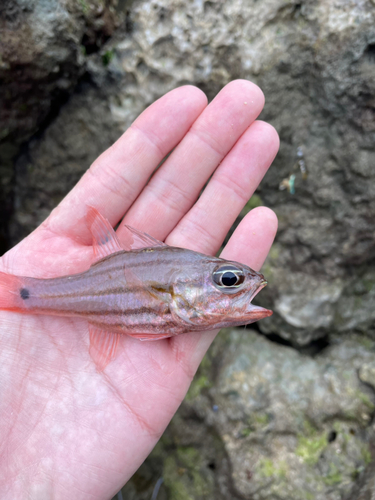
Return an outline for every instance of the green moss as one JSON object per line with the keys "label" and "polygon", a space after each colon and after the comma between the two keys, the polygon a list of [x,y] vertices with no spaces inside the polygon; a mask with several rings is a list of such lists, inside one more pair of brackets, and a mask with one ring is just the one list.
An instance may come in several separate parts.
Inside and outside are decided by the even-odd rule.
{"label": "green moss", "polygon": [[279,248],[278,244],[273,244],[269,252],[269,259],[272,260],[277,260],[279,256]]}
{"label": "green moss", "polygon": [[196,398],[201,392],[204,388],[209,388],[213,385],[212,384],[206,375],[200,375],[193,380],[186,396],[186,400],[189,401]]}
{"label": "green moss", "polygon": [[358,336],[357,339],[358,343],[359,343],[364,346],[367,350],[372,350],[374,347],[374,341],[371,339],[367,337],[363,336]]}
{"label": "green moss", "polygon": [[87,14],[89,10],[89,6],[85,0],[79,0],[79,4],[81,5],[82,12],[85,14]]}
{"label": "green moss", "polygon": [[171,443],[168,441],[166,441],[165,437],[164,437],[166,433],[164,433],[162,437],[158,442],[154,448],[152,452],[152,456],[157,458],[160,459],[165,455],[165,447]]}
{"label": "green moss", "polygon": [[114,49],[109,49],[111,50],[107,50],[102,56],[102,62],[104,66],[108,66],[112,60],[114,56],[115,52]]}
{"label": "green moss", "polygon": [[197,373],[194,378],[185,399],[189,401],[196,398],[200,394],[203,389],[212,387],[212,383],[209,377],[211,367],[212,363],[208,354],[203,359]]}
{"label": "green moss", "polygon": [[171,456],[165,460],[164,465],[163,476],[165,484],[168,489],[170,493],[170,500],[176,500],[180,499],[183,500],[193,500],[193,497],[189,493],[187,486],[183,480],[183,470],[178,470],[174,458]]}
{"label": "green moss", "polygon": [[269,415],[265,413],[255,413],[253,416],[253,421],[257,424],[262,427],[267,426],[270,420],[270,419]]}
{"label": "green moss", "polygon": [[200,367],[200,371],[205,370],[203,371],[208,371],[211,367],[212,366],[212,362],[208,354],[207,355],[206,354],[201,362]]}
{"label": "green moss", "polygon": [[262,272],[270,285],[273,281],[274,276],[274,269],[276,265],[277,268],[277,260],[279,259],[280,251],[280,246],[276,243],[272,245],[266,260],[262,267]]}
{"label": "green moss", "polygon": [[372,412],[375,408],[375,406],[368,395],[360,391],[358,391],[357,390],[356,395],[361,402]]}
{"label": "green moss", "polygon": [[247,437],[255,431],[253,429],[249,427],[246,427],[242,429],[240,434],[241,434],[242,437]]}
{"label": "green moss", "polygon": [[305,500],[314,500],[316,497],[317,496],[311,493],[312,492],[305,491],[304,494]]}
{"label": "green moss", "polygon": [[333,464],[330,464],[330,470],[327,476],[323,477],[323,479],[324,483],[328,486],[332,486],[336,484],[341,483],[343,479],[341,473],[335,464],[331,463]]}
{"label": "green moss", "polygon": [[261,459],[258,464],[260,473],[265,477],[272,477],[274,474],[275,469],[273,463],[271,459]]}
{"label": "green moss", "polygon": [[303,425],[303,435],[307,436],[312,437],[316,436],[317,432],[317,429],[313,426],[309,420],[304,420]]}
{"label": "green moss", "polygon": [[373,280],[365,279],[362,281],[364,288],[365,288],[367,292],[371,292],[372,290],[375,286],[375,282]]}
{"label": "green moss", "polygon": [[263,206],[263,202],[259,195],[255,194],[254,194],[246,204],[244,208],[243,208],[241,212],[241,216],[243,217],[249,212],[253,209],[259,206]]}
{"label": "green moss", "polygon": [[164,463],[164,467],[163,476],[165,485],[168,489],[170,494],[170,500],[195,500],[189,493],[187,485],[184,483],[182,475],[183,473],[182,471],[178,471],[173,457],[171,456],[166,459]]}
{"label": "green moss", "polygon": [[191,447],[179,447],[176,451],[176,457],[170,456],[165,460],[164,465],[163,477],[170,494],[170,500],[196,500],[206,498],[210,493],[213,487],[212,482],[206,475],[201,472],[202,463],[199,451]]}
{"label": "green moss", "polygon": [[281,479],[285,478],[288,470],[287,465],[285,461],[281,461],[278,463],[274,463],[271,459],[265,458],[259,461],[258,466],[260,474],[264,477],[267,478],[273,477]]}
{"label": "green moss", "polygon": [[242,429],[241,434],[242,437],[246,437],[248,436],[252,433],[256,431],[260,430],[265,427],[269,424],[270,418],[268,414],[264,413],[255,413],[251,415],[251,416],[248,420],[248,426]]}
{"label": "green moss", "polygon": [[192,447],[181,447],[177,449],[177,456],[183,463],[185,465],[188,467],[192,467],[196,466],[197,462],[200,462],[200,456],[199,451]]}
{"label": "green moss", "polygon": [[372,456],[368,444],[364,444],[361,450],[361,454],[364,461],[365,465],[369,465],[370,464],[372,460]]}
{"label": "green moss", "polygon": [[306,421],[304,423],[304,434],[299,436],[298,440],[298,444],[296,450],[296,454],[301,457],[307,465],[314,465],[318,462],[322,452],[327,446],[327,438],[325,432],[318,433],[318,431],[312,426],[310,422]]}
{"label": "green moss", "polygon": [[305,463],[309,465],[315,465],[319,460],[321,453],[326,448],[327,444],[327,440],[325,434],[315,438],[308,438],[301,436],[296,450],[296,454],[302,457]]}

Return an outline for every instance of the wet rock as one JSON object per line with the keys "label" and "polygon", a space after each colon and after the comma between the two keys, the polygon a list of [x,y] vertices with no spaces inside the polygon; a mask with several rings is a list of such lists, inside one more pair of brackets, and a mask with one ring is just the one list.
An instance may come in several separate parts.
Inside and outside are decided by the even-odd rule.
{"label": "wet rock", "polygon": [[[217,429],[225,444],[233,470],[233,480],[237,490],[247,498],[262,499],[282,498],[299,499],[339,499],[352,488],[354,479],[363,472],[371,459],[368,440],[372,433],[370,424],[375,407],[374,381],[370,367],[364,370],[365,385],[358,376],[358,370],[366,366],[372,367],[375,357],[374,344],[362,345],[353,339],[339,341],[315,358],[308,358],[289,348],[270,343],[264,338],[249,332],[242,338],[240,350],[234,346],[240,333],[231,333],[231,340],[210,396],[218,409],[216,413],[208,412],[207,421]],[[247,479],[251,471],[251,480]]]}
{"label": "wet rock", "polygon": [[50,125],[41,138],[30,140],[27,154],[20,157],[16,165],[17,183],[14,192],[16,210],[10,229],[10,235],[15,240],[27,235],[30,227],[35,227],[42,222],[67,193],[67,185],[70,189],[75,185],[91,163],[100,153],[111,145],[123,131],[113,123],[108,101],[101,99],[101,92],[83,83],[80,88],[64,107],[55,121]]}
{"label": "wet rock", "polygon": [[1,3],[0,12],[1,45],[0,78],[2,89],[0,97],[0,120],[2,128],[0,132],[0,140],[18,144],[34,133],[50,112],[55,100],[65,95],[74,87],[85,65],[85,54],[99,50],[104,41],[112,34],[117,24],[114,8],[115,1],[104,2],[97,0],[87,2],[83,0],[79,2],[54,0],[47,2],[16,0],[6,0]]}
{"label": "wet rock", "polygon": [[[375,408],[375,343],[365,337],[338,339],[328,348],[313,358],[301,354],[290,348],[273,343],[251,330],[239,331],[234,330],[221,333],[196,376],[186,399],[170,425],[157,449],[146,462],[147,468],[158,457],[159,470],[156,476],[164,478],[163,490],[167,498],[265,499],[318,500],[358,499],[349,492],[371,490],[367,469],[372,470],[374,457],[374,431],[372,421]],[[124,491],[134,487],[132,479]]]}
{"label": "wet rock", "polygon": [[88,53],[97,51],[113,32],[119,20],[114,10],[115,0],[109,0],[104,3],[100,0],[80,1],[76,0],[39,2],[35,0],[3,0],[0,5],[0,144],[0,254],[8,247],[10,235],[7,222],[15,209],[14,190],[15,177],[14,168],[14,160],[17,156],[23,143],[39,130],[47,127],[57,114],[60,108],[66,101],[84,72]]}

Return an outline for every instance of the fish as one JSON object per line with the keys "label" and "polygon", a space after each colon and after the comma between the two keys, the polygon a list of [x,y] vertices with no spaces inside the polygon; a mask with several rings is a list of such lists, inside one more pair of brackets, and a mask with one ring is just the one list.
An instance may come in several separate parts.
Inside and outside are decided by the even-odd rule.
{"label": "fish", "polygon": [[93,207],[89,207],[86,216],[86,222],[93,239],[93,260],[89,269],[81,273],[46,279],[18,276],[0,272],[0,309],[19,313],[87,318],[90,341],[90,353],[99,371],[103,370],[115,356],[120,336],[125,334],[142,341],[160,340],[189,332],[202,332],[232,326],[248,324],[271,315],[273,311],[251,304],[252,299],[267,283],[263,275],[242,264],[182,248],[169,246],[147,234],[128,226],[125,238],[120,242],[111,224]]}

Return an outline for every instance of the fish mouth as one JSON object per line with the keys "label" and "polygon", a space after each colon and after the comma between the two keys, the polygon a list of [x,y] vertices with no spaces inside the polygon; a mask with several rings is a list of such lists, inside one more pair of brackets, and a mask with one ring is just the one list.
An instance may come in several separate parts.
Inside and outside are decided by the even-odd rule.
{"label": "fish mouth", "polygon": [[246,314],[251,316],[251,322],[257,321],[264,318],[272,315],[273,313],[272,311],[257,305],[252,304],[251,302],[256,295],[267,285],[267,281],[264,279],[262,279],[253,294],[251,295],[249,303],[246,309]]}
{"label": "fish mouth", "polygon": [[264,308],[263,307],[254,305],[250,303],[247,308],[246,313],[247,316],[250,316],[251,320],[249,321],[253,322],[270,316],[274,313],[272,311]]}
{"label": "fish mouth", "polygon": [[251,302],[258,293],[267,285],[267,281],[264,279],[262,279],[259,283],[259,284],[251,296],[249,300]]}

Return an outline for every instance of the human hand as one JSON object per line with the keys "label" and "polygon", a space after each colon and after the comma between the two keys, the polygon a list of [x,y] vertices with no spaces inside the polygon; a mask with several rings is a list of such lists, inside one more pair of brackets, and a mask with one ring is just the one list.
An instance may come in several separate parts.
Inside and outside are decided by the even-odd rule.
{"label": "human hand", "polygon": [[[0,491],[2,500],[27,497],[31,499],[106,499],[115,494],[137,469],[151,451],[183,399],[199,364],[216,333],[191,333],[156,342],[141,342],[126,336],[121,339],[116,359],[99,373],[89,355],[88,324],[83,320],[44,316],[32,316],[0,311]],[[94,206],[115,226],[120,220],[169,244],[215,255],[236,217],[257,186],[275,156],[278,146],[277,134],[269,124],[255,120],[263,106],[263,96],[259,88],[249,82],[240,80],[229,83],[207,108],[204,93],[196,88],[187,86],[173,90],[149,107],[111,148],[98,158],[76,186],[38,229],[0,259],[0,271],[20,275],[45,278],[77,273],[89,268],[92,258],[91,235],[83,220],[88,206]],[[257,270],[264,261],[275,235],[277,224],[273,211],[260,206],[249,213],[236,230],[223,251],[222,257],[244,263]],[[173,152],[148,182],[156,167],[172,149]],[[121,224],[117,232],[120,242],[124,230]],[[198,200],[199,194],[210,177],[209,183]]]}

